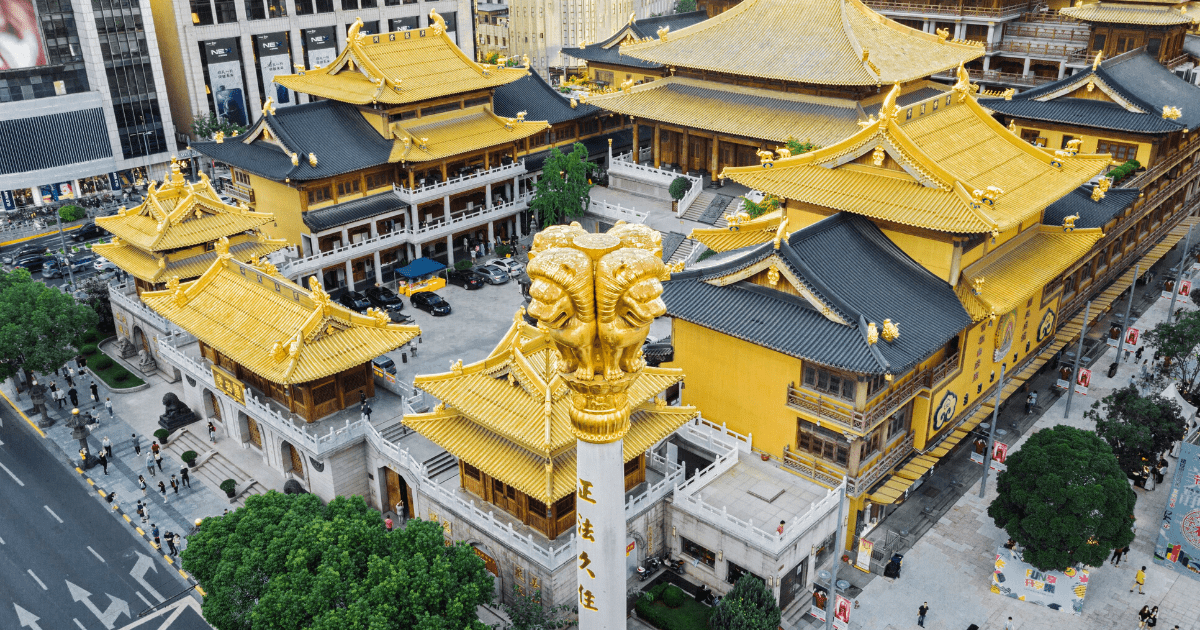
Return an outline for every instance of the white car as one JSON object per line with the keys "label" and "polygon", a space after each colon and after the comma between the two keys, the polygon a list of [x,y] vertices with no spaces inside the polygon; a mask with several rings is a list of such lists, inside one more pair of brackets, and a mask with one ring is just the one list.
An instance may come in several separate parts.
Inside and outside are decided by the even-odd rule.
{"label": "white car", "polygon": [[116,270],[117,268],[115,264],[102,257],[97,257],[97,258],[93,266],[97,272],[102,272],[108,270]]}
{"label": "white car", "polygon": [[496,266],[506,271],[510,276],[514,276],[524,271],[524,266],[514,258],[494,258],[487,261],[483,264]]}

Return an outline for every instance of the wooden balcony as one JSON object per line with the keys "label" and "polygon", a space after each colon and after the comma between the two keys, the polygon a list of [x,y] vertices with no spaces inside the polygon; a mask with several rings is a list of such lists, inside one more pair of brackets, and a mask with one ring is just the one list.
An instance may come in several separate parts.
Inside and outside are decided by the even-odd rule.
{"label": "wooden balcony", "polygon": [[866,4],[873,9],[885,13],[898,13],[946,16],[1012,17],[1020,15],[1028,10],[1028,3],[1020,3],[1008,6],[986,7],[963,6],[958,3],[936,4],[917,2],[908,2],[896,0],[866,0]]}

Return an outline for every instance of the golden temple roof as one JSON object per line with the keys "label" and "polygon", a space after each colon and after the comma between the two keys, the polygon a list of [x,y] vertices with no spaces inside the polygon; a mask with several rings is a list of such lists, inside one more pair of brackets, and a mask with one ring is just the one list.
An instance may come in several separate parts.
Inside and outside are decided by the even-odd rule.
{"label": "golden temple roof", "polygon": [[[186,257],[175,258],[168,254],[156,255],[115,239],[113,243],[97,244],[92,247],[94,253],[103,257],[134,277],[150,283],[164,282],[173,276],[183,279],[196,278],[205,272],[217,258],[217,252],[213,250]],[[269,254],[287,246],[286,239],[270,239],[260,232],[253,236],[238,234],[231,238],[230,252],[236,260],[246,262],[256,258],[264,258]]]}
{"label": "golden temple roof", "polygon": [[1060,10],[1062,14],[1081,21],[1120,24],[1165,26],[1183,24],[1189,24],[1194,21],[1192,17],[1172,7],[1181,3],[1162,4],[1156,3],[1139,3],[1135,6],[1128,4],[1103,2],[1094,4],[1067,7]]}
{"label": "golden temple roof", "polygon": [[1082,258],[1103,235],[1100,228],[1066,230],[1060,226],[1039,225],[1028,229],[1012,241],[964,269],[954,290],[974,320],[979,321],[993,314],[1002,314],[1024,305],[1029,298],[1074,263]]}
{"label": "golden temple roof", "polygon": [[445,23],[431,10],[429,28],[369,35],[359,33],[362,23],[361,17],[349,28],[346,47],[336,59],[325,67],[301,71],[297,74],[275,76],[274,82],[292,90],[338,101],[362,105],[376,103],[391,105],[410,103],[477,90],[492,88],[512,82],[528,74],[528,68],[502,68],[474,62],[463,53],[445,31]]}
{"label": "golden temple roof", "polygon": [[801,137],[818,145],[831,144],[857,131],[856,121],[865,117],[857,102],[851,100],[786,93],[780,91],[751,88],[677,77],[671,77],[632,87],[628,93],[620,91],[592,98],[588,101],[605,109],[626,115],[720,133],[785,143],[789,138]]}
{"label": "golden temple roof", "polygon": [[391,324],[386,314],[371,309],[364,315],[349,310],[333,302],[314,279],[309,291],[279,276],[272,266],[265,263],[253,266],[232,259],[226,238],[217,244],[217,259],[197,280],[182,284],[172,277],[167,290],[141,293],[141,299],[148,306],[202,341],[270,382],[281,384],[295,384],[313,381],[365,363],[408,342],[420,332],[417,326]]}
{"label": "golden temple roof", "polygon": [[728,10],[707,20],[657,39],[620,46],[621,54],[658,64],[770,79],[829,85],[868,86],[912,81],[941,72],[984,55],[984,48],[971,42],[947,41],[936,35],[918,31],[881,16],[857,0],[745,0]]}
{"label": "golden temple roof", "polygon": [[493,113],[488,107],[482,105],[462,110],[457,110],[390,124],[395,138],[389,162],[420,162],[436,160],[488,147],[514,142],[544,131],[551,126],[545,121],[528,121],[504,118]]}
{"label": "golden temple roof", "polygon": [[163,252],[216,241],[221,238],[253,230],[274,220],[273,214],[255,212],[243,207],[228,205],[222,202],[206,176],[201,173],[201,180],[195,184],[187,182],[176,163],[172,165],[172,174],[159,185],[155,182],[151,183],[144,202],[135,208],[119,211],[117,215],[96,218],[96,224],[129,245],[147,252]]}
{"label": "golden temple roof", "polygon": [[1006,230],[1039,215],[1047,206],[1106,169],[1110,163],[1109,155],[1068,155],[1031,146],[994,120],[976,101],[962,68],[954,93],[901,107],[893,105],[900,86],[895,87],[880,110],[881,119],[864,122],[860,131],[838,143],[797,156],[770,161],[757,166],[726,168],[722,175],[757,190],[836,211],[846,211],[894,223],[950,233],[987,233]]}
{"label": "golden temple roof", "polygon": [[726,228],[694,228],[687,238],[698,241],[716,252],[724,252],[760,244],[773,240],[783,217],[783,210],[778,210],[753,218],[746,219],[740,222],[731,221]]}
{"label": "golden temple roof", "polygon": [[[569,389],[558,374],[557,353],[548,336],[518,319],[488,357],[471,365],[456,364],[450,373],[416,376],[414,386],[443,401],[432,413],[405,415],[404,423],[467,463],[547,504],[572,492],[575,487],[575,437],[571,430]],[[624,461],[631,460],[697,415],[695,408],[662,405],[655,397],[684,376],[676,369],[645,367],[627,393],[634,407],[630,428],[624,439]]]}

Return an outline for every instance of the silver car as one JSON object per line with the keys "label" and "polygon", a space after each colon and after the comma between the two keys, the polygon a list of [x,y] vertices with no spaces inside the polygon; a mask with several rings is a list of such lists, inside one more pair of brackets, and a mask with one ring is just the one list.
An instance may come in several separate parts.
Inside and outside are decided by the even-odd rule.
{"label": "silver car", "polygon": [[524,266],[514,258],[495,258],[485,262],[486,265],[490,265],[498,267],[504,270],[511,276],[518,275],[524,271]]}
{"label": "silver car", "polygon": [[498,266],[490,264],[486,264],[474,268],[474,271],[484,277],[488,284],[497,285],[501,285],[507,283],[510,279],[508,273],[502,268]]}

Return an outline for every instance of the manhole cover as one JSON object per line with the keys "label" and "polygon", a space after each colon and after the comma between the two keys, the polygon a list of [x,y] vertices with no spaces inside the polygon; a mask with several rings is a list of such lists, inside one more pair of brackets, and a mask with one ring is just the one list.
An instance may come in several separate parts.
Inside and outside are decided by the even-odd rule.
{"label": "manhole cover", "polygon": [[936,497],[940,492],[940,488],[930,486],[925,489],[922,493],[923,496],[930,497]]}

